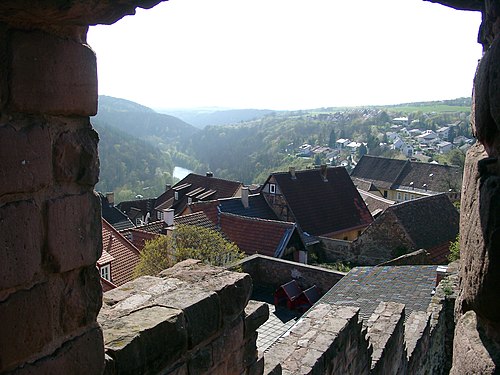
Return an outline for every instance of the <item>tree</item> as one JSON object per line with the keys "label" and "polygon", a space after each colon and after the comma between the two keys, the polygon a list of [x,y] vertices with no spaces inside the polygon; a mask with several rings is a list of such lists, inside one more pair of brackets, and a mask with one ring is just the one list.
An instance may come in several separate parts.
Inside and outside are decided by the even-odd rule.
{"label": "tree", "polygon": [[449,249],[450,253],[448,256],[448,261],[451,262],[455,261],[459,259],[460,259],[460,237],[458,233],[455,240],[450,245]]}
{"label": "tree", "polygon": [[144,275],[155,275],[163,270],[172,266],[176,263],[191,258],[198,259],[208,264],[219,266],[225,266],[241,259],[245,256],[235,244],[224,239],[219,232],[205,228],[186,225],[177,226],[172,235],[165,236],[161,235],[150,241],[147,241],[145,246],[141,253],[141,257],[138,265],[135,270],[136,277]]}

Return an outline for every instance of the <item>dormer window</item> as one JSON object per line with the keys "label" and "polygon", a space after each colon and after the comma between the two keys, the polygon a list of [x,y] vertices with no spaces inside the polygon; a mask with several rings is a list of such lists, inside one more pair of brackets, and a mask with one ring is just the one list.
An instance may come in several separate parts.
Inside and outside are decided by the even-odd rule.
{"label": "dormer window", "polygon": [[269,187],[269,191],[271,194],[275,194],[276,192],[276,185],[274,184],[270,184]]}
{"label": "dormer window", "polygon": [[100,267],[100,274],[102,278],[108,281],[111,281],[110,268],[110,264],[107,264]]}
{"label": "dormer window", "polygon": [[193,203],[192,202],[192,197],[188,197],[187,202],[189,204]]}
{"label": "dormer window", "polygon": [[157,218],[158,220],[162,220],[162,212],[161,211],[157,211]]}
{"label": "dormer window", "polygon": [[178,193],[176,190],[174,193],[174,199],[177,200],[179,199]]}

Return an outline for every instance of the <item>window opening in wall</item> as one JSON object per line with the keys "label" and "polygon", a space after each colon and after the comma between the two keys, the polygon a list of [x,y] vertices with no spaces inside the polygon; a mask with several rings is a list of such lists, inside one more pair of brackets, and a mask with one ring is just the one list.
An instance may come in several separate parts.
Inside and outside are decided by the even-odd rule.
{"label": "window opening in wall", "polygon": [[101,266],[100,270],[100,274],[102,278],[108,281],[111,281],[110,270],[110,264],[106,264],[106,265]]}
{"label": "window opening in wall", "polygon": [[271,194],[275,194],[276,192],[276,185],[274,184],[270,184],[269,186],[269,190]]}

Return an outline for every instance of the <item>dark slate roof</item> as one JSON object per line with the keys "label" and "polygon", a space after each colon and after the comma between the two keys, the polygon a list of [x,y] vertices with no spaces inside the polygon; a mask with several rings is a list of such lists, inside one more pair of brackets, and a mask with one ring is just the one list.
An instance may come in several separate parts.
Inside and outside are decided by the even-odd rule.
{"label": "dark slate roof", "polygon": [[462,178],[462,171],[459,167],[453,166],[394,159],[379,157],[368,155],[364,155],[359,161],[355,168],[351,171],[351,178],[360,180],[365,182],[372,182],[380,189],[400,189],[405,188],[423,192],[426,191],[437,193],[442,192],[448,192],[450,188],[454,191],[459,192],[461,188]]}
{"label": "dark slate roof", "polygon": [[354,268],[327,292],[318,302],[345,306],[354,306],[360,308],[360,317],[367,320],[374,311],[380,302],[396,302],[406,304],[405,313],[407,318],[412,311],[426,311],[431,300],[431,292],[435,286],[437,266],[395,266],[361,267]]}
{"label": "dark slate roof", "polygon": [[313,235],[325,235],[353,228],[369,225],[373,219],[363,200],[354,185],[345,168],[341,167],[328,167],[326,171],[327,181],[323,179],[320,169],[315,169],[296,171],[293,179],[289,172],[273,173],[268,179],[274,177],[292,212],[298,224],[303,231]]}
{"label": "dark slate roof", "polygon": [[379,189],[390,189],[408,162],[407,160],[402,160],[378,157],[367,155],[363,155],[355,167],[351,172],[351,177],[360,179],[367,182],[373,182]]}
{"label": "dark slate roof", "polygon": [[117,204],[116,207],[127,215],[130,216],[129,214],[134,208],[139,210],[144,217],[149,211],[150,215],[154,210],[156,198],[146,198],[144,199],[140,199],[127,201],[123,201]]}
{"label": "dark slate roof", "polygon": [[[234,197],[242,185],[240,182],[228,180],[191,173],[171,188],[157,198],[155,204],[155,208],[173,208],[176,215],[180,214],[186,206],[188,201],[189,196],[193,202],[201,200],[214,200],[229,197]],[[175,190],[179,193],[179,199],[175,202],[174,197]]]}
{"label": "dark slate roof", "polygon": [[110,204],[107,198],[103,194],[99,193],[101,200],[101,211],[102,217],[118,231],[135,227],[134,225],[125,214],[112,204]]}
{"label": "dark slate roof", "polygon": [[[444,193],[436,195],[417,199],[400,203],[387,208],[385,214],[393,213],[410,238],[415,244],[415,248],[428,250],[432,258],[434,258],[433,249],[437,249],[455,239],[459,229],[459,214],[457,210]],[[441,256],[445,258],[447,255]],[[439,259],[442,261],[447,259]]]}
{"label": "dark slate roof", "polygon": [[276,257],[286,246],[296,229],[295,224],[288,222],[259,219],[225,213],[221,213],[220,218],[220,227],[222,232],[244,252],[249,255],[260,254],[272,257]]}
{"label": "dark slate roof", "polygon": [[397,202],[384,198],[377,194],[373,194],[369,192],[362,190],[358,188],[358,190],[365,203],[373,216],[374,212],[382,212],[389,207],[395,204]]}
{"label": "dark slate roof", "polygon": [[269,206],[261,194],[257,194],[253,195],[249,195],[249,205],[246,209],[243,205],[240,197],[228,198],[223,199],[219,200],[219,208],[221,212],[225,212],[243,216],[266,219],[271,220],[278,220],[278,218],[274,212]]}

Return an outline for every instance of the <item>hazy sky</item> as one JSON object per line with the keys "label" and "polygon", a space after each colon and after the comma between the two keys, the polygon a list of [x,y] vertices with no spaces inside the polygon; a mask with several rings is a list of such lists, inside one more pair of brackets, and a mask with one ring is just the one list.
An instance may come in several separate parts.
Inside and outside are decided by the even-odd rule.
{"label": "hazy sky", "polygon": [[110,26],[91,27],[87,41],[97,54],[99,82],[99,93],[132,100],[153,108],[181,108],[214,106],[232,108],[303,109],[330,106],[374,105],[457,98],[470,95],[475,69],[482,50],[476,39],[481,17],[479,12],[457,11],[440,5],[416,0],[172,0],[148,10],[138,9],[136,16],[129,16]]}

